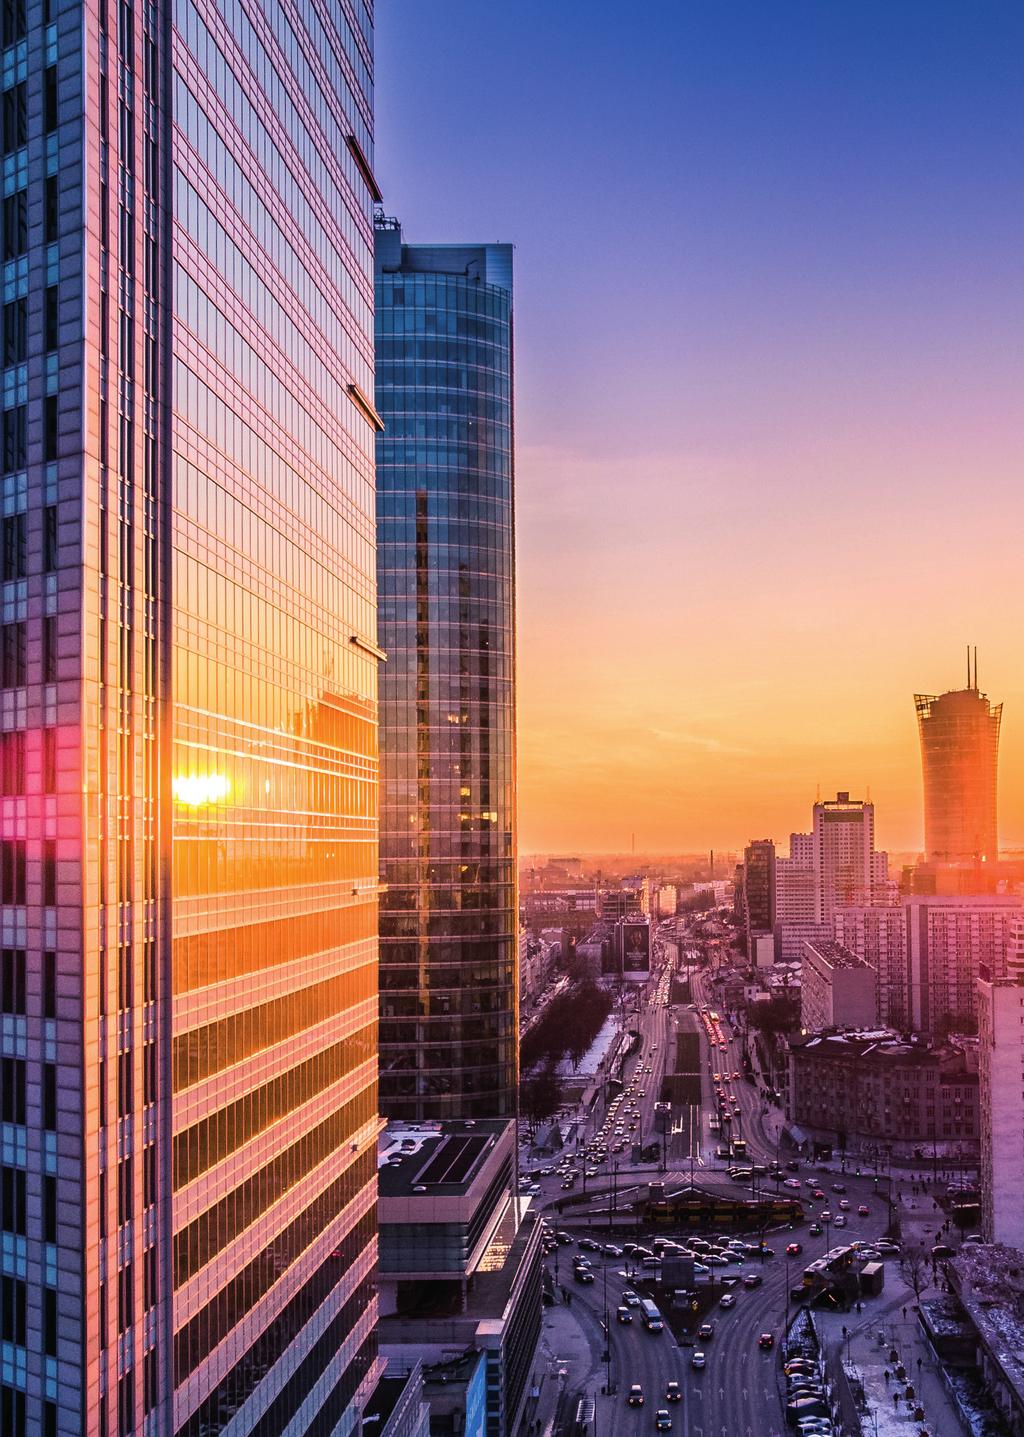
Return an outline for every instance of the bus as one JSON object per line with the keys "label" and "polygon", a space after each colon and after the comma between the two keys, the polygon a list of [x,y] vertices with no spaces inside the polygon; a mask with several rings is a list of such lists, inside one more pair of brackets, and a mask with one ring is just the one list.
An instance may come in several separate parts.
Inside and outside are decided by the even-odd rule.
{"label": "bus", "polygon": [[648,1299],[643,1299],[640,1304],[642,1321],[649,1332],[659,1332],[663,1330],[663,1320],[656,1305]]}

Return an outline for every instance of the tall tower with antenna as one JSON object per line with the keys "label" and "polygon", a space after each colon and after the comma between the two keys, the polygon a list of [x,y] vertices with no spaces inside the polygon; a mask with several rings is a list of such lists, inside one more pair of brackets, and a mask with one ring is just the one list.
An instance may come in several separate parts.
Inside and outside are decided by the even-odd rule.
{"label": "tall tower with antenna", "polygon": [[978,686],[977,648],[967,647],[967,687],[937,696],[915,694],[922,756],[924,791],[925,855],[928,862],[951,863],[992,863],[998,858],[997,813],[998,748],[1003,705],[993,705]]}

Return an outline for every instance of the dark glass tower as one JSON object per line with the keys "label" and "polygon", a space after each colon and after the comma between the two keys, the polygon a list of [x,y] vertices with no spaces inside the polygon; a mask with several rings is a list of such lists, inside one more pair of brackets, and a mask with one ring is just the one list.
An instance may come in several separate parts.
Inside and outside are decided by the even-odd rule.
{"label": "dark glass tower", "polygon": [[381,671],[381,1107],[386,1116],[408,1118],[503,1116],[515,1112],[518,1045],[514,657],[512,253],[509,245],[405,246],[398,222],[378,218],[376,238],[376,404],[386,427],[377,440],[379,636],[388,658]]}
{"label": "dark glass tower", "polygon": [[0,1150],[0,1432],[5,1437],[183,1437],[349,1433],[376,1378],[377,687],[373,390],[372,27],[367,4],[285,5],[275,0],[17,0],[3,7],[4,166],[2,480]]}

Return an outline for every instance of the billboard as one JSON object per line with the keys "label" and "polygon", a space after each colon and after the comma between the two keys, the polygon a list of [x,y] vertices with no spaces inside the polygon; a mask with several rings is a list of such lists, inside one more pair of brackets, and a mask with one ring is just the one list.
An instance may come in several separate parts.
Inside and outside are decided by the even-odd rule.
{"label": "billboard", "polygon": [[650,971],[650,926],[646,920],[629,919],[622,921],[620,932],[621,936],[622,970],[624,977],[646,977]]}

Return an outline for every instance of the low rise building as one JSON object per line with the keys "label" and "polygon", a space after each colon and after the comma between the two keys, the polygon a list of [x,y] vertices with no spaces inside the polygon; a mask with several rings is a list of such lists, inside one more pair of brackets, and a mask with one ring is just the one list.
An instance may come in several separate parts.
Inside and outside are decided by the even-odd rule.
{"label": "low rise building", "polygon": [[[380,1351],[398,1369],[418,1361],[428,1368],[481,1352],[486,1363],[486,1437],[511,1437],[517,1430],[527,1396],[527,1383],[541,1329],[541,1230],[536,1215],[514,1191],[515,1123],[502,1120],[454,1121],[418,1124],[390,1123],[381,1140],[378,1176]],[[430,1404],[433,1387],[428,1380],[425,1397]]]}
{"label": "low rise building", "polygon": [[974,1339],[976,1366],[985,1388],[995,1403],[1011,1437],[1024,1437],[1024,1365],[1021,1355],[1024,1350],[1024,1255],[1017,1247],[997,1244],[963,1245],[955,1258],[946,1263],[947,1280],[963,1311]]}
{"label": "low rise building", "polygon": [[907,1041],[889,1029],[811,1034],[789,1038],[789,1076],[786,1116],[810,1139],[831,1142],[841,1150],[868,1153],[887,1149],[895,1156],[921,1159],[944,1157],[971,1163],[977,1160],[979,1129],[978,1072],[973,1051],[963,1044],[932,1045],[924,1041]]}
{"label": "low rise building", "polygon": [[807,1033],[836,1028],[859,1028],[872,1025],[878,1020],[875,970],[842,945],[831,940],[804,941],[801,968],[801,1026]]}

